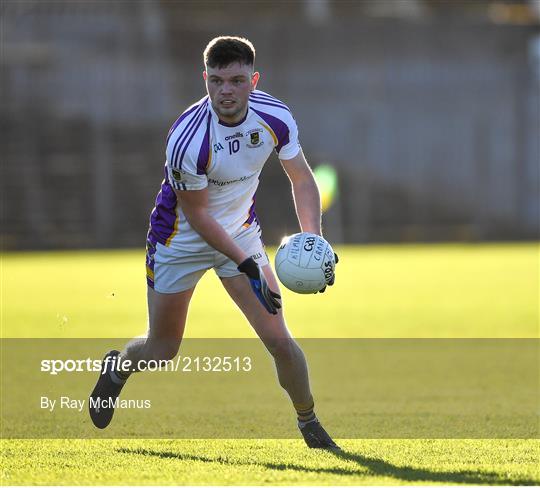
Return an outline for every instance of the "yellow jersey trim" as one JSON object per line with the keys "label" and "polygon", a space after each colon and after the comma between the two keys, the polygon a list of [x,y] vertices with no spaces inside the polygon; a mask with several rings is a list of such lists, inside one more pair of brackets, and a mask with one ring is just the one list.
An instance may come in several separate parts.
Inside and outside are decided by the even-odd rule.
{"label": "yellow jersey trim", "polygon": [[206,173],[210,169],[212,161],[212,145],[210,140],[210,144],[208,160],[206,167]]}
{"label": "yellow jersey trim", "polygon": [[175,220],[172,234],[170,235],[165,244],[168,248],[172,240],[177,234],[178,232],[179,218],[177,210],[177,208],[175,208],[176,219]]}
{"label": "yellow jersey trim", "polygon": [[264,127],[270,134],[272,137],[274,142],[274,146],[277,146],[278,144],[278,139],[276,135],[272,129],[270,127],[263,123],[259,121],[258,121],[260,125]]}

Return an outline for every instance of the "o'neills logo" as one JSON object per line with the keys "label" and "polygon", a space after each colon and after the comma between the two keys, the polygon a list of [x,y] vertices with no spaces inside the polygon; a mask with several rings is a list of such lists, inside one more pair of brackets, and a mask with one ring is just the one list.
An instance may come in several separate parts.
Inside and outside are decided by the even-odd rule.
{"label": "o'neills logo", "polygon": [[99,412],[99,410],[103,408],[126,409],[146,409],[151,408],[151,400],[149,399],[142,400],[136,399],[121,399],[117,397],[113,399],[114,398],[109,397],[105,398],[95,398],[89,397],[89,404],[90,408],[95,409]]}
{"label": "o'neills logo", "polygon": [[243,137],[243,133],[241,132],[237,132],[233,135],[232,135],[225,137],[225,141],[226,141],[238,138]]}

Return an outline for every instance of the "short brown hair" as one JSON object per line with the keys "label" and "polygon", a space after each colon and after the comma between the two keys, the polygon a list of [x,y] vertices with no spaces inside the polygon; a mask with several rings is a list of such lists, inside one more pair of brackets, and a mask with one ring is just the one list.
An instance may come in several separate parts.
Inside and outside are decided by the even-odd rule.
{"label": "short brown hair", "polygon": [[220,36],[211,40],[208,44],[203,55],[205,66],[213,68],[223,68],[233,63],[237,62],[243,65],[248,65],[253,66],[255,61],[255,49],[252,43],[246,38],[230,36]]}

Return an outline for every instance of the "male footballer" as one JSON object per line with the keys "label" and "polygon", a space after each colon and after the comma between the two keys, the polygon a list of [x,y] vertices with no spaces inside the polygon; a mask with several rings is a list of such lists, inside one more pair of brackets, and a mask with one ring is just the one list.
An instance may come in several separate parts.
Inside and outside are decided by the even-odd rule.
{"label": "male footballer", "polygon": [[[134,368],[110,367],[114,363],[137,365],[141,361],[173,359],[178,352],[183,335],[189,303],[198,281],[208,269],[214,268],[227,292],[239,307],[274,359],[280,384],[288,393],[298,418],[298,426],[308,446],[314,448],[339,449],[320,424],[315,414],[305,357],[287,328],[282,311],[278,284],[267,257],[261,237],[261,230],[255,211],[255,197],[261,170],[274,149],[291,181],[298,220],[302,231],[321,235],[321,208],[317,185],[299,144],[297,125],[288,107],[273,96],[256,89],[260,74],[254,71],[255,49],[249,40],[237,37],[217,37],[210,42],[204,52],[206,96],[188,108],[174,123],[167,136],[165,175],[151,215],[147,243],[146,268],[147,272],[149,324],[148,338],[128,342],[123,352],[110,351],[105,357],[99,379],[91,395],[90,416],[97,428],[108,427],[114,412],[113,404]],[[101,407],[91,406],[104,399],[108,400]],[[334,275],[327,277],[328,286],[334,283]]]}

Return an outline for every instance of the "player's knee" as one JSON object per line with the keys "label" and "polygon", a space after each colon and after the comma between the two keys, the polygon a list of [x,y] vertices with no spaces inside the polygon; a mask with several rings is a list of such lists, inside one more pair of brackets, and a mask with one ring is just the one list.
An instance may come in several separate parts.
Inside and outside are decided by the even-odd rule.
{"label": "player's knee", "polygon": [[178,353],[180,345],[180,341],[152,341],[151,344],[148,344],[147,356],[151,359],[157,361],[168,361],[174,359]]}
{"label": "player's knee", "polygon": [[289,362],[295,360],[298,354],[298,347],[293,339],[278,339],[270,342],[267,346],[270,352],[276,361],[284,361]]}
{"label": "player's knee", "polygon": [[178,353],[179,349],[179,344],[177,345],[171,344],[173,345],[170,345],[164,346],[156,351],[156,356],[158,356],[154,359],[163,360],[171,360],[175,358]]}

